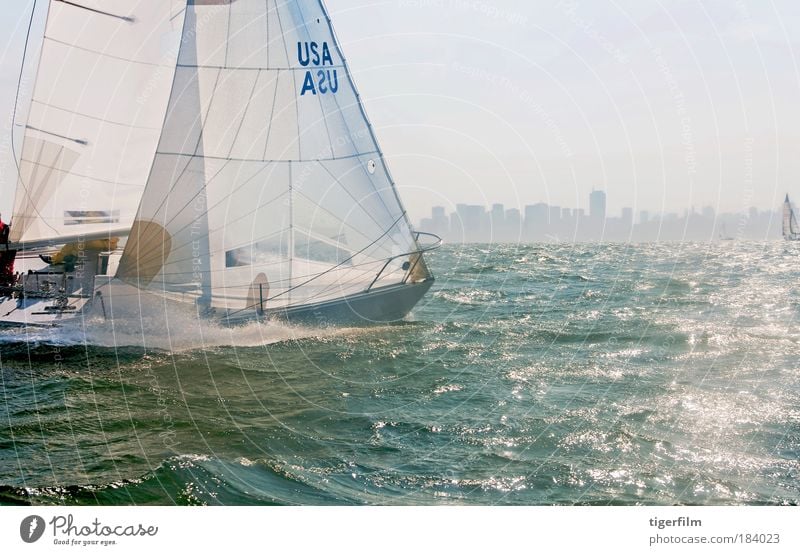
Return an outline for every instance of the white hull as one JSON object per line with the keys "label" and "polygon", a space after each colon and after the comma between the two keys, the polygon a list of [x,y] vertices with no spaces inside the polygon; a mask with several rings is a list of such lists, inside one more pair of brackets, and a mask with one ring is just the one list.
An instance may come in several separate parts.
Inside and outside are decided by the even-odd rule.
{"label": "white hull", "polygon": [[229,311],[218,308],[204,309],[195,304],[196,294],[158,294],[142,290],[110,276],[94,276],[92,288],[76,290],[62,299],[60,303],[54,297],[46,298],[26,297],[22,295],[0,297],[0,327],[80,327],[87,323],[95,325],[113,321],[115,326],[137,333],[146,333],[151,329],[162,329],[164,323],[175,319],[177,314],[227,325],[236,325],[272,319],[317,326],[336,325],[363,325],[392,323],[403,319],[433,284],[433,277],[421,282],[386,285],[321,302],[261,310]]}

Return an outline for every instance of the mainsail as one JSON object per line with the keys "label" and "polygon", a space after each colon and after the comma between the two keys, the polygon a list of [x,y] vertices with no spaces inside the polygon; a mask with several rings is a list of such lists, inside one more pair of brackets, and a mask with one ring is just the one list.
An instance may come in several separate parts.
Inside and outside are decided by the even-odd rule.
{"label": "mainsail", "polygon": [[189,0],[186,11],[182,36],[166,118],[150,173],[117,274],[118,278],[141,288],[228,312],[299,305],[337,298],[428,274],[417,243],[333,32],[326,10],[318,0]]}
{"label": "mainsail", "polygon": [[68,238],[130,228],[145,185],[162,127],[182,28],[185,3],[172,0],[141,2],[125,0],[51,0],[22,144],[11,234],[11,242],[59,241]]}
{"label": "mainsail", "polygon": [[800,240],[800,228],[798,225],[792,205],[787,194],[783,206],[783,223],[782,227],[783,237],[787,240]]}

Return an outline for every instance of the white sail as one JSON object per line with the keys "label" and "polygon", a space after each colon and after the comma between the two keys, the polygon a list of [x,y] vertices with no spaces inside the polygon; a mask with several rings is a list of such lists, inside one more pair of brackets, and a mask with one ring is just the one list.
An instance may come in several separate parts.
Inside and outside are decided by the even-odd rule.
{"label": "white sail", "polygon": [[11,233],[11,241],[38,242],[98,233],[102,231],[130,228],[147,179],[164,118],[183,22],[185,3],[173,0],[133,2],[129,0],[51,0],[22,146]]}
{"label": "white sail", "polygon": [[796,217],[787,193],[783,207],[783,221],[782,230],[784,238],[788,240],[796,240],[800,239],[800,228],[797,223]]}
{"label": "white sail", "polygon": [[314,0],[192,0],[187,8],[179,57],[166,118],[154,162],[117,276],[141,288],[173,294],[229,311],[246,310],[266,298],[269,308],[333,299],[370,288],[380,273],[375,286],[400,282],[408,277],[408,254],[417,251],[416,242],[321,2]]}

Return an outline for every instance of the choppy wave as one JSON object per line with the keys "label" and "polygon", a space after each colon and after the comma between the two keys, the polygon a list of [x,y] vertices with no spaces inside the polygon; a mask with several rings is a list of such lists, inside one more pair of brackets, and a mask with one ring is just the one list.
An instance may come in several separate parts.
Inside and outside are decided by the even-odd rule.
{"label": "choppy wave", "polygon": [[0,412],[0,504],[797,504],[800,500],[800,327],[799,246],[780,243],[738,243],[722,245],[585,245],[446,247],[430,257],[438,281],[404,325],[351,329],[319,329],[255,323],[236,328],[198,325],[191,316],[170,315],[170,323],[150,321],[147,335],[98,322],[84,330],[0,330],[0,358],[3,400]]}

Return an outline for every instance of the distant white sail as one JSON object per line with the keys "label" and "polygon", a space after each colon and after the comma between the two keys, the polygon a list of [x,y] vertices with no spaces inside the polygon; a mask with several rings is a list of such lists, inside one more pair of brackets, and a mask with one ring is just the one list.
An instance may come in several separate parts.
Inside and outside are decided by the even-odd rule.
{"label": "distant white sail", "polygon": [[788,240],[800,240],[800,226],[798,226],[795,214],[787,193],[783,207],[783,221],[782,230],[784,238]]}
{"label": "distant white sail", "polygon": [[183,22],[185,3],[171,0],[134,2],[127,0],[51,0],[21,152],[20,170],[15,199],[11,240],[31,242],[96,233],[103,230],[130,227],[149,173],[164,118]]}
{"label": "distant white sail", "polygon": [[[321,2],[314,0],[193,0],[187,7],[179,56],[165,123],[151,171],[117,276],[141,288],[173,294],[227,311],[246,310],[267,297],[270,308],[325,300],[408,279],[410,254],[419,250]],[[418,272],[427,272],[420,258]]]}

